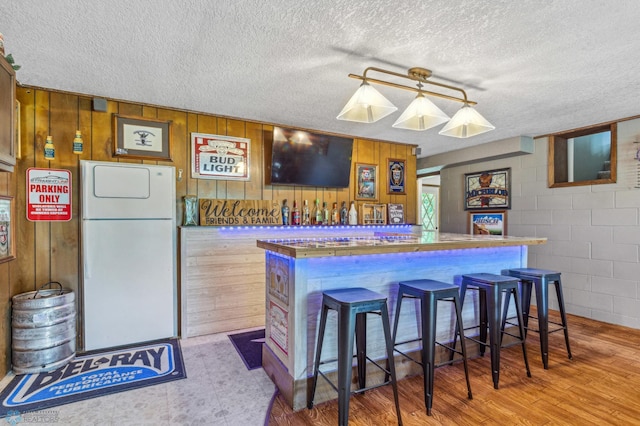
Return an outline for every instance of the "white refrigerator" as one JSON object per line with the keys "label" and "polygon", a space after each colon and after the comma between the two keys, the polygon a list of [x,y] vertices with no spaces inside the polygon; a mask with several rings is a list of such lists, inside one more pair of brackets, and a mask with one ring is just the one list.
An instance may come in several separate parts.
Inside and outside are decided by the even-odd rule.
{"label": "white refrigerator", "polygon": [[144,342],[177,335],[176,236],[175,199],[175,168],[166,166],[87,161],[81,162],[82,260],[82,310],[84,350],[92,350]]}

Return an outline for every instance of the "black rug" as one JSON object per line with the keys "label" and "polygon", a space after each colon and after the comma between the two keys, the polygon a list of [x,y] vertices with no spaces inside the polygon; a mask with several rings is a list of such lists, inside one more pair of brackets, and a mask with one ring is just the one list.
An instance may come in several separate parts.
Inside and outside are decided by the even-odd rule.
{"label": "black rug", "polygon": [[166,339],[161,341],[107,351],[92,351],[82,354],[66,365],[50,372],[18,375],[0,393],[0,417],[7,417],[7,420],[23,421],[21,415],[28,412],[45,409],[81,400],[186,378],[186,373],[183,362],[180,346],[177,339]]}
{"label": "black rug", "polygon": [[243,361],[249,370],[260,368],[262,365],[262,345],[265,340],[265,329],[257,330],[229,335],[229,337]]}

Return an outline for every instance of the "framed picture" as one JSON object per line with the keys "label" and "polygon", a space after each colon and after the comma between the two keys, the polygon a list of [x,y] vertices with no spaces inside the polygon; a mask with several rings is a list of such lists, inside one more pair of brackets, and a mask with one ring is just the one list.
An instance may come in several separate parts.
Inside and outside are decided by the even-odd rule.
{"label": "framed picture", "polygon": [[391,204],[386,205],[388,206],[388,224],[403,224],[405,223],[403,207],[403,204]]}
{"label": "framed picture", "polygon": [[471,212],[468,213],[468,233],[474,235],[497,235],[502,236],[506,235],[507,225],[507,212],[503,210],[501,211],[493,211]]}
{"label": "framed picture", "polygon": [[192,178],[207,179],[240,180],[245,181],[249,180],[251,143],[250,139],[219,135],[196,133],[191,133],[191,163],[192,167],[191,174]]}
{"label": "framed picture", "polygon": [[405,160],[393,159],[387,159],[388,171],[388,177],[387,194],[405,194]]}
{"label": "framed picture", "polygon": [[172,152],[171,121],[167,121],[137,117],[126,116],[115,114],[113,115],[114,149],[114,155],[120,157],[125,157],[164,161],[171,161]]}
{"label": "framed picture", "polygon": [[506,168],[465,174],[465,210],[510,209],[510,168]]}
{"label": "framed picture", "polygon": [[355,199],[358,200],[377,200],[378,196],[378,179],[377,166],[373,165],[356,163],[355,168],[355,174],[357,181]]}
{"label": "framed picture", "polygon": [[14,226],[13,220],[15,219],[13,197],[5,196],[0,196],[0,263],[1,263],[15,259]]}

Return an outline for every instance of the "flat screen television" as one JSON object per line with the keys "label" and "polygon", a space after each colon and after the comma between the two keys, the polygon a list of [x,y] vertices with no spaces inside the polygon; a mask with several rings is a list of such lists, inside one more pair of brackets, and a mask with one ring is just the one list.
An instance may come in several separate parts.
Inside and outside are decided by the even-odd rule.
{"label": "flat screen television", "polygon": [[274,127],[273,133],[265,139],[265,159],[266,163],[265,180],[267,184],[296,185],[341,188],[349,187],[352,156],[353,139],[329,135],[317,134],[299,130]]}

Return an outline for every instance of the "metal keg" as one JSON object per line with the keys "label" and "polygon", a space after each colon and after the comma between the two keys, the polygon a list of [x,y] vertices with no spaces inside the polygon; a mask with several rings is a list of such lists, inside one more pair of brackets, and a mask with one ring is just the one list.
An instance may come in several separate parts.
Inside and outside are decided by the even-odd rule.
{"label": "metal keg", "polygon": [[[76,320],[75,297],[74,292],[68,289],[63,289],[61,284],[57,282],[43,284],[38,291],[19,294],[12,298],[12,358],[13,370],[15,374],[22,374],[52,371],[67,364],[75,357],[76,349]],[[58,289],[50,288],[57,285]]]}

